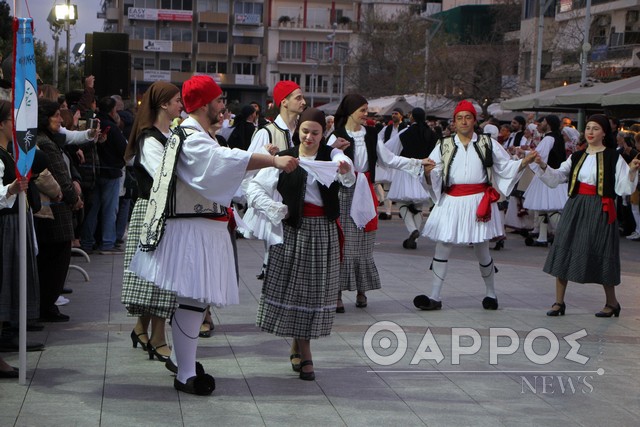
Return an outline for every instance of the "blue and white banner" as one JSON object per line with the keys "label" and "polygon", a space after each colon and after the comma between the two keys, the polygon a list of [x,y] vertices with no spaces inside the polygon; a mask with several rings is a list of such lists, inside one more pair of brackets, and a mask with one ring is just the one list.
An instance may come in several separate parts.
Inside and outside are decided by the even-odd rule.
{"label": "blue and white banner", "polygon": [[36,72],[36,63],[34,51],[33,32],[33,18],[14,18],[13,27],[13,72],[14,79],[13,84],[14,128],[14,152],[17,174],[23,177],[29,177],[35,153],[38,116],[38,106]]}

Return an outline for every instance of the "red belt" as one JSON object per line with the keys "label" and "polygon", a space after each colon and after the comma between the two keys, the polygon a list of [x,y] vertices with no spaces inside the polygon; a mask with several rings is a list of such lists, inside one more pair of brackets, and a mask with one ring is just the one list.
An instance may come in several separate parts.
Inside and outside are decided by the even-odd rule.
{"label": "red belt", "polygon": [[448,195],[456,197],[471,195],[480,193],[484,193],[476,212],[477,222],[487,222],[491,220],[491,203],[499,201],[500,195],[490,184],[482,183],[484,184],[460,184],[452,185],[445,191]]}
{"label": "red belt", "polygon": [[[376,216],[366,224],[364,228],[364,232],[376,231],[378,227],[378,218],[377,214],[378,204],[378,200],[371,179],[371,174],[368,170],[367,172],[363,172],[367,179],[372,196],[374,207],[376,212]],[[356,172],[356,178],[359,172]]]}
{"label": "red belt", "polygon": [[[616,219],[616,210],[613,198],[607,197],[601,197],[602,201],[602,211],[608,213],[608,219],[607,223],[612,224]],[[578,190],[578,194],[582,195],[586,195],[593,196],[597,195],[597,190],[596,186],[587,184],[580,182]]]}
{"label": "red belt", "polygon": [[[324,207],[305,202],[303,206],[303,217],[316,217],[325,216],[325,212]],[[342,228],[340,223],[338,219],[336,219],[336,223],[338,231],[339,242],[340,250],[340,259],[342,262],[343,256],[344,240],[344,236]]]}

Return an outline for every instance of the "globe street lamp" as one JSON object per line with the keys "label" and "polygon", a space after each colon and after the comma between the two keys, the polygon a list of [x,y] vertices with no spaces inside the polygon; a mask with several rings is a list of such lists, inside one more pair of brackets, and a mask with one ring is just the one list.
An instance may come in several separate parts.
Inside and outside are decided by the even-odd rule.
{"label": "globe street lamp", "polygon": [[50,28],[54,31],[55,50],[54,57],[54,85],[57,86],[58,78],[57,74],[58,64],[58,40],[59,34],[63,28],[66,32],[66,51],[67,59],[66,80],[65,91],[68,92],[70,87],[70,26],[76,23],[77,19],[77,5],[70,5],[70,0],[66,0],[66,4],[59,4],[54,6],[48,18],[50,24]]}

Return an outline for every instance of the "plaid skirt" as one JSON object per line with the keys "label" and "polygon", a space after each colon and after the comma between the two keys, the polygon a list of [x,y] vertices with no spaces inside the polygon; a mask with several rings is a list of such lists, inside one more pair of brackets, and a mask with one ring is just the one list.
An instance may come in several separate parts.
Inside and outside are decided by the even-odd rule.
{"label": "plaid skirt", "polygon": [[[1,258],[0,267],[0,322],[9,321],[19,323],[19,279],[20,275],[19,266],[19,219],[18,214],[0,215],[0,254]],[[39,299],[40,293],[35,245],[34,228],[31,213],[27,213],[26,231],[27,251],[26,273],[27,319],[37,319],[40,313],[39,308],[40,303]]]}
{"label": "plaid skirt", "polygon": [[343,259],[340,268],[340,291],[355,291],[363,292],[382,288],[380,279],[373,256],[373,250],[377,231],[366,232],[362,229],[358,229],[350,215],[355,186],[349,187],[341,186],[339,191],[340,209],[340,222],[344,235]]}
{"label": "plaid skirt", "polygon": [[336,223],[324,217],[304,217],[299,229],[284,224],[284,243],[271,246],[269,253],[269,259],[258,310],[256,324],[264,331],[280,336],[302,339],[313,339],[330,334],[334,319],[339,288],[338,283],[340,261],[338,232]]}
{"label": "plaid skirt", "polygon": [[602,200],[600,196],[577,195],[568,200],[560,219],[556,232],[555,237],[544,266],[544,271],[556,277],[578,283],[595,283],[605,285],[618,285],[621,279],[620,266],[618,223],[607,224],[608,214],[602,211]]}
{"label": "plaid skirt", "polygon": [[176,301],[176,296],[174,292],[160,289],[152,283],[142,279],[132,272],[128,270],[131,260],[137,249],[141,232],[142,226],[148,203],[148,200],[139,198],[135,203],[129,225],[124,260],[124,269],[121,301],[125,306],[130,316],[142,316],[151,315],[163,318],[170,318],[177,306]]}

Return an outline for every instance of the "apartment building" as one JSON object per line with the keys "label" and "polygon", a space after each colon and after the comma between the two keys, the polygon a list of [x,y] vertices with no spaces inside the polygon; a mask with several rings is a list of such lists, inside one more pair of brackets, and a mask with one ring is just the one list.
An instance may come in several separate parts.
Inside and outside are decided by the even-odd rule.
{"label": "apartment building", "polygon": [[366,11],[373,9],[384,15],[391,15],[409,7],[416,7],[427,2],[420,0],[212,0],[103,0],[97,17],[104,20],[104,31],[129,34],[129,50],[132,60],[132,84],[138,96],[155,80],[166,80],[179,85],[195,73],[209,74],[221,85],[229,100],[244,103],[254,100],[264,103],[272,94],[271,90],[277,81],[287,79],[298,82],[303,89],[310,104],[318,105],[339,99],[348,89],[353,58],[358,48],[358,36]]}
{"label": "apartment building", "polygon": [[137,98],[152,83],[159,80],[168,81],[180,85],[194,74],[209,74],[220,84],[229,100],[245,103],[255,100],[262,101],[266,98],[267,86],[265,79],[265,12],[265,5],[263,0],[246,1],[234,0],[103,0],[98,17],[104,19],[104,32],[128,33],[132,68],[131,79]]}

